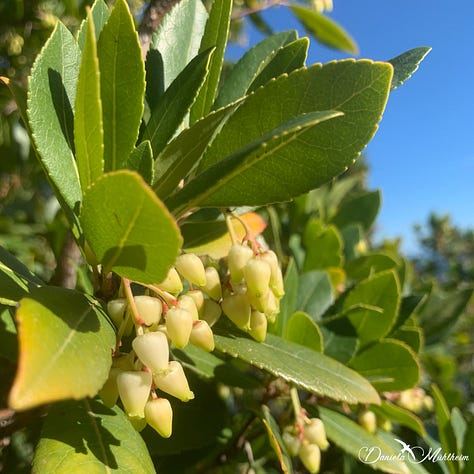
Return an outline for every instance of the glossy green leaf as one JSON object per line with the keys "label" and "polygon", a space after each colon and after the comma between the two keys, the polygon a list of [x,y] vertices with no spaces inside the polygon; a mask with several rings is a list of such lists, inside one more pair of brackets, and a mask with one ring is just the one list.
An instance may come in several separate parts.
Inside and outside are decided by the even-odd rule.
{"label": "glossy green leaf", "polygon": [[172,141],[166,146],[155,162],[155,182],[153,187],[155,191],[160,197],[164,198],[176,190],[179,183],[198,163],[207,147],[212,141],[220,129],[220,127],[225,121],[235,110],[238,104],[232,104],[228,106],[211,113],[182,132]]}
{"label": "glossy green leaf", "polygon": [[154,165],[153,154],[150,142],[147,140],[141,142],[137,147],[133,149],[127,161],[126,166],[127,169],[138,172],[140,174],[147,184],[152,184],[154,177]]}
{"label": "glossy green leaf", "polygon": [[339,229],[344,241],[344,254],[346,262],[358,257],[361,253],[359,249],[360,247],[365,245],[364,234],[360,225],[358,224],[350,224],[340,229]]}
{"label": "glossy green leaf", "polygon": [[423,345],[423,332],[421,328],[414,326],[400,326],[397,330],[390,333],[390,337],[401,341],[405,343],[412,348],[415,353],[420,353]]}
{"label": "glossy green leaf", "polygon": [[28,270],[28,268],[2,247],[0,245],[0,304],[12,306],[16,306],[17,302],[30,291],[39,286],[44,284],[41,280]]}
{"label": "glossy green leaf", "polygon": [[445,338],[455,327],[455,323],[464,311],[473,293],[473,288],[467,288],[450,293],[447,297],[437,295],[431,295],[419,315],[419,321],[420,325],[423,329],[427,345],[435,343]]}
{"label": "glossy green leaf", "polygon": [[309,45],[309,38],[300,38],[284,46],[277,51],[271,60],[257,76],[249,87],[248,92],[254,91],[259,87],[264,85],[271,80],[283,74],[288,74],[295,70],[305,66]]}
{"label": "glossy green leaf", "polygon": [[143,283],[157,283],[164,279],[170,266],[174,263],[180,249],[182,240],[176,222],[156,196],[137,173],[125,170],[106,174],[90,187],[84,197],[81,219],[86,238],[96,256],[102,264],[105,274],[113,269],[120,276]]}
{"label": "glossy green leaf", "polygon": [[[311,129],[323,122],[339,116],[340,112],[328,111],[303,114],[294,118],[276,128],[225,159],[206,169],[192,180],[181,190],[165,202],[178,216],[187,210],[197,207],[229,207],[247,204],[252,205],[270,203],[272,197],[258,193],[255,187],[259,182],[261,187],[265,187],[264,183],[272,181],[268,174],[263,181],[261,176],[255,182],[248,181],[249,174],[257,173],[260,166],[267,166],[272,162],[273,155],[287,148],[292,148],[293,143],[306,131]],[[222,136],[221,132],[216,139]],[[260,194],[256,196],[254,192]]]}
{"label": "glossy green leaf", "polygon": [[310,219],[305,228],[303,235],[303,244],[306,249],[306,254],[304,262],[303,271],[306,272],[312,270],[323,269],[329,267],[338,267],[342,266],[343,260],[342,250],[343,242],[341,237],[336,227],[332,226],[324,227],[321,222],[315,219]]}
{"label": "glossy green leaf", "polygon": [[279,49],[289,43],[297,39],[297,32],[294,30],[290,30],[271,35],[267,37],[247,51],[234,66],[224,81],[214,104],[214,108],[218,108],[226,105],[244,96],[247,92],[251,84],[258,75],[268,64],[272,60]]}
{"label": "glossy green leaf", "polygon": [[263,404],[262,409],[262,415],[261,419],[266,429],[270,444],[277,457],[280,464],[281,473],[288,474],[293,473],[293,469],[291,459],[284,442],[277,422],[272,415],[269,408]]}
{"label": "glossy green leaf", "polygon": [[[276,149],[266,160],[261,160],[253,166],[241,170],[237,179],[231,183],[235,193],[228,192],[233,198],[229,205],[258,205],[288,200],[321,185],[340,173],[356,158],[374,134],[386,101],[392,74],[392,67],[385,63],[377,63],[365,60],[360,61],[346,60],[329,63],[323,66],[319,64],[284,75],[260,88],[245,101],[226,123],[201,160],[200,172],[236,153],[270,133],[284,122],[314,111],[336,110],[345,113],[343,116],[309,128],[285,147]],[[359,113],[364,108],[364,114]]]}
{"label": "glossy green leaf", "polygon": [[77,169],[74,157],[74,138],[73,133],[75,96],[80,64],[80,51],[73,36],[62,23],[58,22],[52,34],[38,56],[33,66],[29,80],[28,101],[28,116],[35,146],[47,175],[62,198],[70,208],[77,211],[81,200],[81,188]]}
{"label": "glossy green leaf", "polygon": [[374,222],[380,209],[381,198],[380,191],[362,191],[349,194],[348,197],[341,202],[336,213],[331,217],[331,222],[338,227],[344,227],[350,224],[356,223],[360,224],[365,231],[368,231]]}
{"label": "glossy green leaf", "polygon": [[143,136],[143,140],[149,140],[155,157],[159,154],[178,129],[182,123],[190,108],[197,96],[198,92],[204,81],[208,72],[209,63],[212,57],[213,50],[211,49],[200,54],[191,61],[172,83],[162,96],[158,100],[145,129]]}
{"label": "glossy green leaf", "polygon": [[[393,325],[396,318],[400,302],[400,295],[401,291],[396,273],[392,269],[384,272],[378,273],[373,276],[358,283],[348,294],[344,301],[343,308],[345,312],[350,310],[349,319],[356,330],[360,340],[361,345],[365,345],[371,341],[375,341],[387,335]],[[372,311],[371,308],[379,309],[379,311]],[[364,305],[368,306],[367,310]]]}
{"label": "glossy green leaf", "polygon": [[95,33],[93,20],[91,12],[89,12],[85,35],[85,41],[79,75],[75,102],[74,133],[77,166],[82,189],[85,190],[103,174],[104,166],[104,137],[102,119],[102,105],[100,95],[100,76]]}
{"label": "glossy green leaf", "polygon": [[297,311],[289,319],[286,327],[285,338],[286,339],[318,352],[323,352],[323,338],[320,330],[318,326],[310,316],[302,311]]}
{"label": "glossy green leaf", "polygon": [[132,426],[123,412],[116,406],[112,408],[105,407],[100,401],[96,400],[85,399],[77,402],[70,401],[57,404],[50,410],[45,420],[40,439],[33,462],[33,472],[40,474],[65,474],[125,472],[131,472],[139,474],[154,474],[155,470],[145,444],[140,435]]}
{"label": "glossy green leaf", "polygon": [[213,0],[211,9],[200,45],[199,52],[203,52],[211,48],[216,47],[209,66],[209,72],[204,83],[192,108],[190,114],[190,122],[193,123],[206,115],[211,109],[216,96],[222,68],[229,30],[232,5],[232,0]]}
{"label": "glossy green leaf", "polygon": [[298,289],[298,271],[294,260],[290,259],[289,263],[288,263],[284,277],[284,283],[285,293],[280,302],[280,311],[276,319],[275,323],[269,325],[269,332],[278,336],[283,336],[286,330],[287,323],[292,314],[296,311],[297,307]]}
{"label": "glossy green leaf", "polygon": [[[110,15],[110,12],[108,7],[104,0],[95,0],[91,8],[90,13],[92,17],[92,22],[94,26],[94,33],[95,38],[99,38],[101,32],[103,27],[107,21]],[[88,27],[89,21],[89,15],[81,24],[77,36],[77,42],[82,52],[86,42],[86,32]]]}
{"label": "glossy green leaf", "polygon": [[308,32],[312,35],[319,41],[327,46],[341,50],[355,55],[358,54],[358,48],[355,42],[345,30],[337,23],[325,16],[312,9],[297,5],[291,5],[290,8],[295,15],[301,22]]}
{"label": "glossy green leaf", "polygon": [[305,312],[311,316],[315,321],[319,320],[322,315],[334,302],[334,295],[330,279],[328,273],[324,271],[318,271],[316,270],[300,275],[298,285],[298,294],[297,309]]}
{"label": "glossy green leaf", "polygon": [[418,383],[420,375],[420,367],[416,355],[411,348],[402,342],[392,339],[386,339],[373,344],[357,354],[350,363],[351,367],[356,370],[370,381],[375,388],[380,391],[399,391],[414,387]]}
{"label": "glossy green leaf", "polygon": [[391,90],[394,90],[406,82],[417,70],[420,64],[431,50],[431,47],[418,47],[407,51],[396,57],[389,60],[388,62],[392,64],[394,68],[394,74],[391,85]]}
{"label": "glossy green leaf", "polygon": [[327,436],[330,441],[346,452],[350,454],[363,463],[375,469],[390,473],[407,474],[410,472],[405,463],[398,458],[398,452],[377,437],[366,430],[346,416],[324,407],[318,406],[319,415],[323,422],[325,427]]}
{"label": "glossy green leaf", "polygon": [[164,74],[163,83],[164,90],[168,88],[178,75],[198,52],[208,15],[206,10],[201,0],[180,0],[162,20],[159,27],[153,36],[150,46],[150,50],[154,50],[159,52]]}
{"label": "glossy green leaf", "polygon": [[425,429],[420,418],[410,411],[406,409],[388,402],[383,400],[380,406],[371,405],[370,410],[375,412],[379,416],[406,427],[414,431],[422,437],[425,436]]}
{"label": "glossy green leaf", "polygon": [[[432,393],[434,404],[438,430],[439,439],[444,453],[452,453],[459,454],[457,447],[455,434],[451,423],[449,410],[445,399],[440,389],[436,385],[432,385]],[[450,473],[454,474],[459,472],[459,465],[457,461],[448,459],[446,462]]]}
{"label": "glossy green leaf", "polygon": [[427,299],[427,294],[422,295],[409,295],[402,298],[399,313],[395,324],[391,330],[394,331],[400,327],[408,321],[410,317],[420,311]]}
{"label": "glossy green leaf", "polygon": [[356,331],[350,322],[347,317],[330,320],[323,319],[320,323],[320,328],[324,342],[324,353],[328,356],[333,358],[343,363],[348,363],[353,357],[359,347],[359,342]]}
{"label": "glossy green leaf", "polygon": [[367,278],[375,274],[386,270],[395,269],[398,265],[397,261],[393,258],[391,256],[379,253],[371,253],[373,254],[364,255],[354,259],[347,263],[348,264],[344,267],[347,277],[354,280],[359,280]]}
{"label": "glossy green leaf", "polygon": [[78,399],[96,394],[107,378],[112,361],[111,355],[115,342],[115,334],[112,326],[99,303],[88,296],[73,290],[56,287],[42,287],[32,291],[29,295],[21,300],[16,315],[19,338],[19,361],[17,374],[9,398],[9,403],[14,409],[23,410],[46,403],[69,398]]}
{"label": "glossy green leaf", "polygon": [[142,54],[133,20],[125,0],[117,0],[108,20],[101,32],[98,43],[98,54],[100,70],[100,86],[103,114],[104,146],[104,170],[109,171],[119,169],[124,167],[137,139],[143,111],[145,83],[145,74]]}
{"label": "glossy green leaf", "polygon": [[287,381],[302,389],[324,396],[349,403],[379,403],[379,398],[377,393],[373,388],[363,377],[336,361],[322,354],[268,333],[265,342],[259,343],[246,337],[219,334],[215,334],[216,350],[236,357]]}

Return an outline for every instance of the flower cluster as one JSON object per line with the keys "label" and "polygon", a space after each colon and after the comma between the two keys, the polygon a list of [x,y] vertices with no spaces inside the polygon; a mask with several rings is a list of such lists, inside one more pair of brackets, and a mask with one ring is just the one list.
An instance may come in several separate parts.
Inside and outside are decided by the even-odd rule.
{"label": "flower cluster", "polygon": [[108,302],[107,307],[109,315],[118,329],[117,339],[119,343],[124,335],[135,334],[129,353],[120,353],[118,344],[109,378],[99,394],[108,405],[114,405],[119,397],[127,415],[138,431],[149,424],[163,437],[170,437],[172,430],[172,408],[167,398],[159,397],[156,392],[173,396],[184,402],[194,398],[182,366],[177,360],[170,360],[170,345],[182,349],[190,343],[206,351],[213,351],[215,346],[212,328],[223,312],[233,323],[259,341],[266,339],[267,321],[274,321],[279,309],[279,301],[283,293],[283,279],[276,255],[272,251],[254,250],[245,244],[233,244],[227,257],[222,263],[199,257],[192,253],[184,253],[178,257],[163,281],[157,284],[143,285],[146,294],[134,295],[129,281],[122,279],[121,297]]}
{"label": "flower cluster", "polygon": [[306,468],[311,473],[319,473],[321,457],[321,450],[325,451],[329,446],[323,422],[318,418],[309,418],[305,417],[302,426],[299,422],[285,427],[282,437],[290,455],[295,457],[298,456]]}

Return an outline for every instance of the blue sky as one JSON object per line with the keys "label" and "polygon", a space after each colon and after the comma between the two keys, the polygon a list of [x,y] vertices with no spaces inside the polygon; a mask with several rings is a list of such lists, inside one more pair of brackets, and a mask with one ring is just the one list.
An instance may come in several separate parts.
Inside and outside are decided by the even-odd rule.
{"label": "blue sky", "polygon": [[[391,94],[380,128],[366,150],[371,169],[369,181],[370,188],[381,188],[383,200],[381,212],[377,224],[377,238],[402,236],[404,251],[411,253],[416,249],[413,228],[414,223],[423,223],[431,211],[450,214],[456,224],[464,228],[474,226],[474,79],[473,46],[474,2],[467,0],[454,2],[435,0],[334,0],[334,11],[328,15],[341,24],[353,37],[359,45],[359,58],[386,60],[416,46],[429,46],[433,48],[411,80]],[[298,28],[301,36],[306,35],[284,6],[267,10],[265,17],[276,31]],[[334,51],[312,41],[307,64],[345,58],[347,54]],[[250,27],[247,31],[249,43],[254,44],[262,37]],[[233,47],[231,51],[232,56],[241,55],[245,50]]]}

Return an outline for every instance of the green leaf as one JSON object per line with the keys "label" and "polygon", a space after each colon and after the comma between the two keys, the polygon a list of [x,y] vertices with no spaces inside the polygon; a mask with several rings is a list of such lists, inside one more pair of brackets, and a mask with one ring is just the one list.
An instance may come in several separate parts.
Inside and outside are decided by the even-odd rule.
{"label": "green leaf", "polygon": [[90,297],[76,291],[57,287],[42,287],[32,291],[29,296],[22,299],[16,313],[20,346],[18,370],[9,398],[9,405],[17,410],[23,410],[46,403],[69,398],[78,399],[88,396],[93,397],[102,386],[107,378],[112,361],[111,355],[115,342],[115,333],[105,313],[97,302]]}
{"label": "green leaf", "polygon": [[302,311],[298,311],[291,316],[286,327],[285,335],[285,339],[296,343],[318,352],[323,352],[323,338],[320,330],[318,326],[310,316]]}
{"label": "green leaf", "polygon": [[76,94],[74,124],[74,135],[77,165],[82,189],[85,190],[103,174],[104,166],[104,137],[102,119],[102,105],[100,95],[100,76],[95,33],[93,19],[89,11],[85,35],[85,41],[79,75]]}
{"label": "green leaf", "polygon": [[334,295],[330,279],[328,273],[324,271],[318,271],[316,270],[302,274],[299,278],[297,309],[305,312],[310,315],[313,320],[318,321],[324,313],[334,302]]}
{"label": "green leaf", "polygon": [[167,145],[155,161],[155,182],[153,186],[154,190],[160,197],[164,198],[171,194],[177,187],[180,181],[197,165],[209,143],[211,143],[220,129],[221,124],[233,113],[239,104],[235,103],[211,113],[182,132],[172,141]]}
{"label": "green leaf", "polygon": [[473,293],[473,288],[467,288],[451,293],[445,297],[437,295],[430,295],[426,304],[423,308],[419,315],[419,325],[424,329],[425,340],[427,345],[435,343],[445,338],[455,328],[455,323],[464,311]]}
{"label": "green leaf", "polygon": [[74,139],[73,134],[74,114],[73,110],[80,64],[80,52],[73,36],[62,23],[58,22],[52,34],[38,56],[33,66],[29,80],[28,101],[28,116],[35,146],[48,177],[52,182],[54,187],[70,208],[77,211],[82,197],[80,182],[74,156]]}
{"label": "green leaf", "polygon": [[153,154],[150,142],[146,140],[141,142],[137,147],[133,149],[130,155],[126,164],[126,168],[130,170],[138,172],[140,174],[147,184],[152,184],[154,177],[154,167]]}
{"label": "green leaf", "polygon": [[231,205],[258,205],[288,200],[321,185],[342,172],[361,152],[375,132],[386,102],[393,69],[388,63],[377,63],[365,60],[359,61],[345,60],[328,63],[324,66],[317,64],[277,78],[251,94],[226,123],[201,160],[199,172],[250,146],[284,123],[315,111],[337,110],[345,114],[336,119],[308,128],[284,148],[275,150],[269,157],[244,170],[240,170],[239,179],[232,183],[239,191],[234,191]]}
{"label": "green leaf", "polygon": [[337,23],[325,16],[311,9],[296,5],[291,5],[290,8],[306,29],[311,34],[319,41],[327,46],[341,50],[356,55],[358,54],[358,48],[355,42],[345,30]]}
{"label": "green leaf", "polygon": [[[110,12],[107,5],[104,0],[95,0],[91,8],[90,13],[92,17],[92,22],[94,26],[95,38],[99,38],[101,32],[103,27],[107,21],[110,15]],[[89,16],[82,22],[77,35],[77,42],[82,52],[84,50],[86,39],[86,32],[88,28],[89,20]]]}
{"label": "green leaf", "polygon": [[0,305],[0,357],[16,364],[18,356],[18,351],[17,332],[12,315],[12,308],[8,308]]}
{"label": "green leaf", "polygon": [[[471,418],[467,426],[467,429],[464,438],[462,453],[463,455],[468,456],[469,461],[470,460],[474,459],[474,418]],[[462,471],[466,474],[469,472],[466,470]]]}
{"label": "green leaf", "polygon": [[262,404],[262,415],[261,419],[266,429],[270,444],[276,455],[280,464],[281,472],[285,474],[292,474],[293,472],[291,458],[287,450],[281,434],[280,429],[278,424],[271,414],[270,409],[266,406]]}
{"label": "green leaf", "polygon": [[104,26],[98,41],[98,54],[100,70],[100,85],[103,113],[104,147],[104,170],[109,171],[119,169],[124,167],[137,139],[143,111],[145,83],[145,73],[141,50],[131,14],[125,0],[117,0],[108,20]]}
{"label": "green leaf", "polygon": [[90,187],[84,197],[81,219],[86,238],[96,256],[102,264],[104,273],[113,270],[121,276],[143,283],[157,283],[164,279],[170,266],[174,263],[180,249],[182,241],[176,222],[156,196],[137,173],[125,170],[106,174]]}
{"label": "green leaf", "polygon": [[32,273],[18,260],[12,255],[0,246],[0,304],[12,306],[16,306],[17,302],[30,291],[39,286],[44,284],[41,280]]}
{"label": "green leaf", "polygon": [[362,246],[366,245],[363,232],[361,226],[358,224],[350,224],[340,229],[339,229],[344,241],[344,254],[346,262],[358,257],[360,253],[359,249],[362,244]]}
{"label": "green leaf", "polygon": [[163,84],[163,88],[167,89],[185,67],[198,52],[208,15],[206,10],[201,0],[180,0],[162,20],[159,27],[153,36],[150,46],[150,50],[158,51],[160,56],[164,73]]}
{"label": "green leaf", "polygon": [[422,437],[424,437],[426,433],[422,422],[419,417],[414,414],[410,411],[406,409],[385,401],[382,401],[382,403],[379,407],[374,405],[370,406],[370,410],[374,412],[379,416],[382,417],[406,427],[414,431]]}
{"label": "green leaf", "polygon": [[267,37],[256,45],[249,49],[235,65],[225,79],[214,104],[214,108],[218,108],[226,105],[246,95],[251,84],[258,75],[268,64],[274,57],[276,53],[280,48],[297,39],[297,32],[293,30],[278,33]]}
{"label": "green leaf", "polygon": [[348,363],[354,356],[359,346],[359,342],[356,331],[350,322],[347,317],[330,320],[323,319],[320,323],[320,328],[324,342],[324,353],[328,356],[333,358],[343,363]]}
{"label": "green leaf", "polygon": [[458,407],[454,407],[451,411],[451,423],[455,437],[456,441],[457,451],[459,454],[462,450],[463,444],[467,428],[467,424],[460,409]]}
{"label": "green leaf", "polygon": [[123,412],[117,407],[107,408],[100,401],[86,399],[76,402],[70,401],[57,404],[50,410],[45,420],[40,439],[33,462],[33,471],[38,474],[78,474],[86,472],[90,473],[129,472],[140,474],[153,474],[155,470],[145,444],[140,435],[132,426]]}
{"label": "green leaf", "polygon": [[402,298],[399,313],[395,324],[391,331],[393,331],[402,326],[412,315],[417,313],[424,304],[426,302],[428,294],[424,294],[422,295],[409,295]]}
{"label": "green leaf", "polygon": [[420,64],[431,50],[431,47],[418,47],[407,51],[396,57],[389,60],[388,62],[392,64],[394,68],[394,73],[391,85],[391,90],[394,90],[407,81],[417,70]]}
{"label": "green leaf", "polygon": [[420,367],[416,355],[410,347],[400,341],[390,339],[386,339],[371,345],[360,352],[352,359],[350,366],[368,379],[377,390],[382,391],[399,391],[414,387],[418,383],[420,375]]}
{"label": "green leaf", "polygon": [[[347,295],[344,301],[343,308],[344,311],[351,311],[348,315],[349,319],[356,330],[362,346],[379,339],[387,335],[394,323],[399,307],[401,290],[396,274],[392,269],[384,272],[378,273],[373,276],[358,283]],[[374,311],[370,308],[379,309],[379,311]]]}
{"label": "green leaf", "polygon": [[367,278],[377,273],[387,270],[394,269],[398,266],[398,262],[391,257],[391,256],[379,253],[371,253],[373,254],[364,255],[348,262],[344,268],[346,272],[347,277],[354,280],[359,280]]}
{"label": "green leaf", "polygon": [[287,381],[302,389],[324,396],[349,403],[380,403],[377,392],[373,388],[363,377],[336,361],[322,354],[268,333],[265,343],[259,343],[246,337],[219,334],[215,334],[216,350],[236,357]]}
{"label": "green leaf", "polygon": [[[183,189],[172,196],[167,201],[167,205],[178,215],[189,209],[197,207],[225,207],[264,204],[272,202],[272,197],[261,193],[262,189],[256,187],[265,188],[265,184],[273,187],[275,175],[265,175],[265,180],[258,176],[254,180],[249,177],[258,174],[258,168],[271,166],[274,154],[279,153],[292,146],[305,131],[310,130],[324,121],[340,116],[340,112],[328,111],[303,114],[294,118],[267,133],[234,154],[206,169],[187,184]],[[285,190],[281,188],[280,193],[287,195]]]}
{"label": "green leaf", "polygon": [[271,80],[283,74],[288,74],[295,70],[305,66],[309,45],[309,38],[300,38],[286,45],[279,49],[271,60],[266,66],[258,75],[249,87],[248,92],[251,92],[264,85]]}
{"label": "green leaf", "polygon": [[216,48],[210,63],[209,72],[190,113],[190,120],[192,124],[207,114],[211,109],[215,99],[217,91],[223,63],[229,29],[232,6],[232,0],[213,0],[211,9],[200,45],[199,52],[203,52],[214,47]]}
{"label": "green leaf", "polygon": [[342,250],[343,244],[342,238],[335,226],[329,226],[324,228],[321,222],[315,219],[310,219],[305,228],[303,235],[303,244],[306,249],[306,254],[303,269],[304,272],[331,267],[338,267],[342,266],[343,260]]}
{"label": "green leaf", "polygon": [[374,222],[380,209],[380,203],[381,199],[380,195],[380,191],[362,191],[349,194],[348,197],[341,202],[336,213],[331,217],[331,222],[339,228],[356,223],[360,224],[365,231],[368,231]]}
{"label": "green leaf", "polygon": [[400,326],[397,330],[390,333],[390,338],[396,339],[400,340],[405,343],[412,348],[415,353],[420,353],[423,343],[423,332],[421,328],[413,326]]}
{"label": "green leaf", "polygon": [[329,440],[343,450],[374,469],[380,470],[391,473],[404,473],[408,474],[410,472],[406,465],[399,459],[398,452],[381,440],[344,415],[324,407],[318,405],[318,411],[325,427],[327,436]]}
{"label": "green leaf", "polygon": [[143,139],[150,141],[154,156],[158,155],[180,126],[197,96],[198,92],[204,81],[208,72],[209,63],[212,57],[213,48],[200,54],[192,60],[178,76],[160,98],[151,113],[151,116],[143,134]]}
{"label": "green leaf", "polygon": [[[456,438],[454,432],[450,419],[450,413],[445,399],[440,389],[436,385],[432,385],[432,394],[434,403],[439,439],[444,453],[451,453],[460,454],[457,448]],[[450,473],[455,474],[459,472],[459,466],[457,461],[447,459],[446,462]]]}

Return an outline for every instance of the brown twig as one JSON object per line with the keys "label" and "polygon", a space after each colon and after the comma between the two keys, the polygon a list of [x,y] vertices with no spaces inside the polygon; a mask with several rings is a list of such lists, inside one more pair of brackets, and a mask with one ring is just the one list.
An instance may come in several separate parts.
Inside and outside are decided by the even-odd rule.
{"label": "brown twig", "polygon": [[77,244],[71,232],[68,232],[65,237],[62,249],[57,262],[57,266],[54,274],[50,281],[51,285],[64,287],[65,288],[74,289],[77,282],[77,270],[81,260],[81,253]]}

